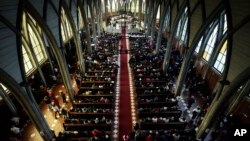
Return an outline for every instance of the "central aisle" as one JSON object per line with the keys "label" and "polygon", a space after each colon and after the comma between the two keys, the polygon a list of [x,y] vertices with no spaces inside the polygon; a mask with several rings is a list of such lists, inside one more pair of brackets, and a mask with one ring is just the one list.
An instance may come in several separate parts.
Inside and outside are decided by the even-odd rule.
{"label": "central aisle", "polygon": [[123,26],[121,30],[121,50],[120,69],[120,105],[119,110],[120,108],[119,115],[119,141],[120,141],[124,140],[122,139],[123,135],[128,135],[131,133],[132,129],[131,109],[130,96],[129,74],[128,65],[128,58],[127,53],[125,53],[127,49],[126,39],[125,37],[126,31],[126,27]]}

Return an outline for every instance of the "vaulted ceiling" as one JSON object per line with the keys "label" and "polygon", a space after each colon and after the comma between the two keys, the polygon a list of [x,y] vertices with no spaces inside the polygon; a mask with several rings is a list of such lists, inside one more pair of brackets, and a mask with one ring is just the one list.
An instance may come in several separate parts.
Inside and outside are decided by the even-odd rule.
{"label": "vaulted ceiling", "polygon": [[[11,75],[18,82],[22,82],[22,80],[18,58],[16,33],[18,32],[20,16],[21,8],[20,10],[19,0],[0,0],[0,14],[1,18],[0,21],[0,67]],[[250,16],[250,2],[247,0],[241,0],[240,2],[236,0],[229,0],[232,17],[231,16],[233,29],[237,27],[238,29],[238,25],[245,22],[233,35],[232,45],[233,49],[230,67],[229,71],[228,80],[231,81],[241,72],[246,68],[250,66],[250,22],[249,24]],[[190,31],[189,46],[191,43],[199,29],[209,16],[218,6],[224,0],[189,0],[190,7],[192,12],[190,19]],[[44,23],[48,25],[57,43],[60,47],[59,25],[58,27],[59,17],[58,19],[60,0],[22,0],[25,1],[29,1],[44,20]],[[77,24],[77,0],[65,0],[69,7],[72,15],[74,19],[75,24]],[[180,0],[178,1],[172,0],[171,12],[173,20],[176,16],[181,6],[185,1]]]}

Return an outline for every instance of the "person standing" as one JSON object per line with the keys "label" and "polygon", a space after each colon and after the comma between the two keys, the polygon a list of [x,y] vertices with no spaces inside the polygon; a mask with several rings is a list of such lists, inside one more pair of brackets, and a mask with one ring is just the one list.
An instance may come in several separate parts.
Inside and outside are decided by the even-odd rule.
{"label": "person standing", "polygon": [[66,100],[66,94],[65,93],[61,91],[60,94],[61,92],[61,98],[62,96],[63,103],[64,103],[68,102]]}

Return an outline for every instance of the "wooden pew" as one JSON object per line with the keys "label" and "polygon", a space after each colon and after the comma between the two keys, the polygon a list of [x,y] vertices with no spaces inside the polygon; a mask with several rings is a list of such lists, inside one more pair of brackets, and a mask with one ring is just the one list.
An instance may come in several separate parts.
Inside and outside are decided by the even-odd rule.
{"label": "wooden pew", "polygon": [[175,129],[183,129],[185,128],[187,123],[185,122],[175,122],[161,123],[145,122],[143,122],[139,125],[141,125],[141,129],[144,130],[159,130],[164,129],[162,130]]}
{"label": "wooden pew", "polygon": [[138,103],[138,106],[147,106],[156,107],[161,106],[165,106],[170,107],[168,106],[173,106],[177,105],[177,101],[173,102],[152,102],[148,103],[146,102]]}
{"label": "wooden pew", "polygon": [[65,130],[69,130],[67,131],[74,130],[88,130],[90,131],[96,129],[106,131],[111,131],[112,125],[113,124],[91,124],[75,123],[64,123],[63,125]]}
{"label": "wooden pew", "polygon": [[180,116],[181,115],[181,111],[179,110],[177,111],[172,111],[158,112],[139,112],[139,117],[143,117],[148,116],[148,117],[157,116],[168,116],[166,117],[173,116]]}

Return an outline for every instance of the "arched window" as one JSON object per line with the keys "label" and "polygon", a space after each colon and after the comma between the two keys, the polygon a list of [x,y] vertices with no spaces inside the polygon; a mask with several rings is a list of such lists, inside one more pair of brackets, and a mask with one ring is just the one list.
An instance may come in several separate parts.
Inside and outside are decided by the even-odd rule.
{"label": "arched window", "polygon": [[226,60],[227,48],[227,41],[225,41],[225,42],[220,50],[220,51],[214,64],[214,68],[216,69],[221,73],[222,73],[224,69],[224,65]]}
{"label": "arched window", "polygon": [[29,52],[25,50],[27,50],[22,44],[22,49],[24,64],[26,74],[29,74],[35,70],[35,68],[34,64],[31,60],[30,53],[27,53]]}
{"label": "arched window", "polygon": [[139,3],[138,2],[140,1],[134,0],[132,2],[131,8],[131,12],[135,12],[134,13],[138,12],[139,8],[138,10],[139,6]]}
{"label": "arched window", "polygon": [[[108,12],[112,12],[110,11],[114,12],[115,10],[116,5],[116,1],[114,0],[106,0],[108,1],[107,5],[108,9]],[[119,2],[121,1],[117,1],[117,3]]]}
{"label": "arched window", "polygon": [[187,26],[188,18],[186,18],[182,32],[181,36],[181,40],[184,41],[185,41],[185,40],[187,33]]}
{"label": "arched window", "polygon": [[156,16],[156,20],[159,20],[160,19],[161,9],[159,5]]}
{"label": "arched window", "polygon": [[[7,93],[11,92],[1,83],[0,82],[0,87]],[[0,101],[3,100],[2,96],[0,96]]]}
{"label": "arched window", "polygon": [[[29,75],[37,69],[35,68],[37,68],[34,60],[36,60],[39,65],[43,64],[48,58],[47,54],[46,53],[44,43],[42,38],[41,29],[34,18],[29,14],[29,13],[25,12],[23,14],[22,32],[23,36],[22,41],[22,49],[24,65],[26,75]],[[32,51],[34,54],[33,56],[31,53]]]}
{"label": "arched window", "polygon": [[163,29],[163,31],[166,31],[168,28],[170,24],[169,25],[170,21],[170,8],[169,6],[164,20]]}
{"label": "arched window", "polygon": [[43,48],[44,48],[43,46],[34,32],[34,31],[33,27],[32,29],[29,23],[28,26],[28,30],[29,36],[31,43],[32,46],[35,54],[37,58],[37,60],[39,63],[40,64],[41,64],[47,59],[46,54]]}
{"label": "arched window", "polygon": [[[9,94],[10,93],[9,89],[7,89],[1,82],[0,84],[0,88],[1,86],[3,90],[4,90],[6,94]],[[2,98],[0,95],[0,100],[1,102]]]}
{"label": "arched window", "polygon": [[180,19],[178,23],[178,25],[176,35],[178,37],[180,33],[181,23],[182,19]]}
{"label": "arched window", "polygon": [[203,36],[202,36],[196,47],[195,52],[195,53],[199,53],[201,45],[203,40]]}
{"label": "arched window", "polygon": [[[227,51],[227,47],[228,45],[226,40],[220,50],[220,51],[216,57],[217,57],[215,62],[214,63],[213,67],[219,72],[221,73],[223,72],[226,59]],[[222,32],[221,39],[225,34],[226,32],[227,34],[228,28],[227,30],[228,25],[227,27],[228,22],[227,21],[227,17],[225,13],[223,12],[220,17],[221,22],[222,20],[221,25],[221,27],[224,27],[220,29],[221,34]]]}
{"label": "arched window", "polygon": [[143,0],[142,5],[142,13],[145,14],[146,4],[145,0]]}
{"label": "arched window", "polygon": [[222,16],[224,24],[223,25],[223,34],[225,34],[227,30],[227,18],[226,14],[223,14],[223,18]]}
{"label": "arched window", "polygon": [[83,19],[80,8],[78,8],[78,25],[80,30],[83,29],[84,26]]}
{"label": "arched window", "polygon": [[65,31],[66,32],[64,27],[62,23],[61,24],[61,34],[63,42],[66,42],[67,38],[66,35]]}
{"label": "arched window", "polygon": [[211,55],[213,51],[217,37],[218,33],[218,24],[214,27],[216,28],[211,29],[213,30],[209,37],[207,42],[206,43],[205,50],[203,54],[203,58],[207,61],[209,61]]}
{"label": "arched window", "polygon": [[62,7],[61,12],[61,30],[62,38],[64,43],[68,41],[69,39],[73,37],[72,27],[71,26],[67,16],[65,13],[64,9]]}
{"label": "arched window", "polygon": [[185,42],[186,40],[187,32],[188,16],[188,7],[185,7],[185,9],[178,23],[178,25],[176,35],[182,42]]}

